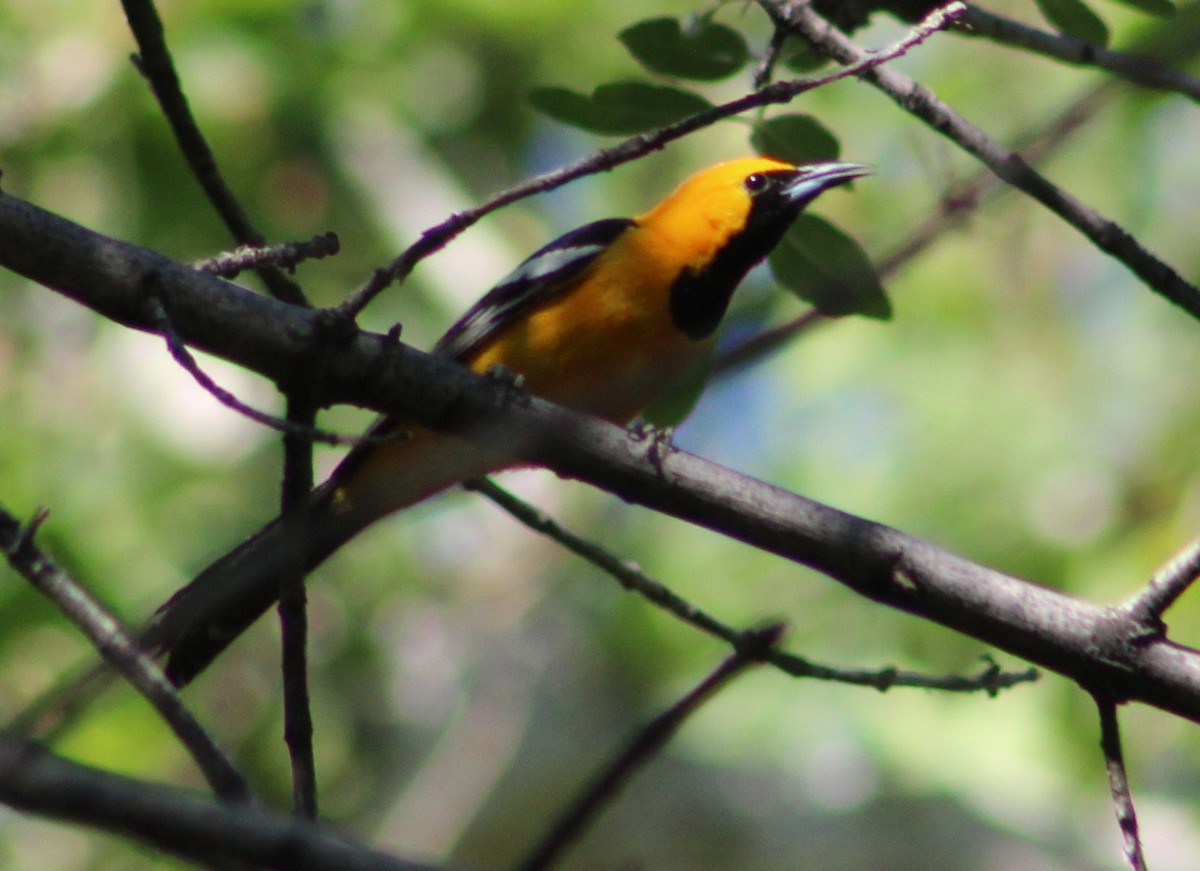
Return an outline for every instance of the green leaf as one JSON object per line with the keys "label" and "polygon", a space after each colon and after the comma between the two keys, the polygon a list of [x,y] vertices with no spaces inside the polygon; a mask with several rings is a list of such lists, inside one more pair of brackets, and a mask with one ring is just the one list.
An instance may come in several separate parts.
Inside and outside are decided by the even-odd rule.
{"label": "green leaf", "polygon": [[1109,38],[1108,28],[1101,18],[1080,0],[1036,0],[1038,6],[1048,21],[1061,32],[1097,45],[1106,46]]}
{"label": "green leaf", "polygon": [[890,302],[867,255],[855,241],[827,222],[813,215],[802,214],[767,259],[779,282],[826,315],[837,316],[856,314],[882,320],[890,319],[892,311]]}
{"label": "green leaf", "polygon": [[534,89],[530,95],[531,104],[538,110],[563,123],[593,132],[608,135],[630,135],[665,126],[713,107],[710,102],[697,94],[676,88],[636,82],[621,82],[598,86],[590,96],[563,88],[551,87]]}
{"label": "green leaf", "polygon": [[809,44],[801,40],[791,39],[785,45],[782,63],[790,70],[801,73],[811,73],[822,67],[828,62],[828,58],[820,54]]}
{"label": "green leaf", "polygon": [[1174,16],[1177,10],[1174,4],[1168,0],[1118,0],[1118,1],[1152,15],[1160,17],[1170,17]]}
{"label": "green leaf", "polygon": [[758,124],[751,135],[751,143],[758,153],[793,163],[803,163],[820,160],[836,159],[840,153],[840,144],[836,137],[823,125],[810,115],[788,114],[774,117]]}
{"label": "green leaf", "polygon": [[631,26],[620,32],[619,38],[634,57],[648,69],[654,72],[689,79],[708,81],[726,78],[741,69],[749,60],[749,50],[741,34],[729,27],[699,18],[684,28],[678,19],[665,17],[645,20]]}

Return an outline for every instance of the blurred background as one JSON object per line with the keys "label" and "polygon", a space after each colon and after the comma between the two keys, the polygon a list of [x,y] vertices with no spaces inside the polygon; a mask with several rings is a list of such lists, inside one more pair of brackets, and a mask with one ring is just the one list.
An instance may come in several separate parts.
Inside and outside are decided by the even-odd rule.
{"label": "blurred background", "polygon": [[[675,439],[679,446],[840,508],[930,539],[972,559],[1098,603],[1122,600],[1200,529],[1200,327],[1040,206],[1014,193],[990,197],[886,282],[896,312],[890,323],[852,317],[823,324],[753,367],[713,384]],[[316,746],[323,816],[379,848],[486,869],[509,868],[631,734],[718,664],[728,649],[668,617],[474,495],[454,491],[376,526],[319,570],[311,582]],[[611,143],[538,116],[526,100],[531,87],[560,84],[580,91],[644,74],[615,36],[639,17],[695,13],[687,2],[428,0],[170,0],[161,9],[184,88],[233,188],[273,242],[336,230],[343,253],[299,268],[298,279],[318,304],[335,304],[434,222],[501,189]],[[1089,697],[1054,675],[993,697],[821,685],[757,669],[709,703],[643,772],[562,865],[572,869],[1109,869],[1123,867]],[[221,407],[170,360],[161,341],[113,325],[49,291],[0,274],[0,503],[21,517],[48,506],[40,542],[131,624],[276,511],[279,438]],[[128,56],[136,49],[116,3],[10,0],[0,6],[0,166],[5,190],[102,232],[190,261],[230,246]],[[986,646],[860,599],[822,576],[545,472],[523,470],[500,481],[734,626],[786,620],[788,649],[832,666],[972,673],[982,668]],[[468,304],[536,247],[585,220],[639,213],[696,168],[749,151],[747,124],[723,122],[636,163],[503,210],[471,229],[365,312],[367,328],[402,323],[404,340],[427,348]],[[1042,167],[1049,177],[1127,229],[1191,281],[1199,280],[1200,116],[1188,98],[1118,84],[1092,102],[1086,120]],[[814,210],[852,234],[874,258],[892,253],[978,165],[867,86],[850,80],[806,95],[786,110],[813,113],[840,138],[844,158],[876,166],[876,176],[824,197]],[[1005,145],[1025,144],[1108,77],[946,33],[896,62]],[[262,792],[283,808],[290,800],[272,621],[263,621],[186,695]],[[1136,707],[1121,714],[1135,795],[1152,866],[1170,871],[1200,862],[1200,736],[1193,724]],[[79,635],[8,568],[0,568],[0,720],[92,658]],[[138,697],[114,689],[56,747],[76,759],[157,780],[201,785],[174,739]],[[118,839],[0,811],[0,865],[11,870],[167,868],[177,864]],[[805,310],[762,271],[740,293],[726,338],[744,337]],[[1104,2],[1115,47],[1182,25]],[[269,383],[208,358],[204,368],[243,399],[267,411],[281,408]],[[759,9],[733,3],[716,13],[761,51],[771,32]],[[1189,595],[1167,615],[1176,641],[1200,643],[1200,605]],[[870,48],[892,43],[906,27],[883,16],[855,38]],[[994,0],[986,8],[1046,27],[1031,2]],[[748,90],[749,74],[701,89],[714,102]],[[369,415],[336,408],[321,423],[353,433]]]}

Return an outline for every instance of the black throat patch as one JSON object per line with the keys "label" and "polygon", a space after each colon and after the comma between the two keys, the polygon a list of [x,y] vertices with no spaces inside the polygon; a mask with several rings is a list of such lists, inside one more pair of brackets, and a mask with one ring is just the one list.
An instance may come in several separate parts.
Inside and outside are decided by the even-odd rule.
{"label": "black throat patch", "polygon": [[778,198],[768,196],[754,200],[744,229],[730,238],[709,263],[697,270],[689,269],[680,274],[670,291],[670,311],[675,325],[686,335],[695,340],[707,339],[718,327],[727,309],[734,292],[749,270],[762,261],[780,240],[799,210],[785,206]]}

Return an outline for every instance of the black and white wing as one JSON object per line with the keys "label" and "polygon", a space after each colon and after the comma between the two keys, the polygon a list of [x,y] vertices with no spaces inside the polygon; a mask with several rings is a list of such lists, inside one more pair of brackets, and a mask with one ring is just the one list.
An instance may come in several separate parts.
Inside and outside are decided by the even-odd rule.
{"label": "black and white wing", "polygon": [[613,241],[635,223],[630,219],[615,218],[597,221],[572,230],[535,252],[495,286],[463,315],[445,334],[432,350],[434,354],[459,359],[466,358],[517,316],[549,300],[567,288]]}

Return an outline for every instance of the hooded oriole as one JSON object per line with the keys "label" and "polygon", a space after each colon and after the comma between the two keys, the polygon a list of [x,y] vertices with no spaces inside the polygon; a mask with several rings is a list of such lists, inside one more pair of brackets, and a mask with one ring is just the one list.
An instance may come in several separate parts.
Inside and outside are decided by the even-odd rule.
{"label": "hooded oriole", "polygon": [[[735,289],[748,271],[768,254],[803,208],[825,190],[870,172],[859,164],[829,162],[798,166],[762,157],[720,163],[692,176],[653,209],[638,218],[601,220],[573,230],[531,255],[451,327],[433,350],[481,374],[498,365],[520,377],[525,390],[565,406],[622,424],[634,418],[711,350],[717,329]],[[168,654],[167,674],[178,686],[187,682],[278,598],[280,571],[314,568],[351,537],[376,520],[462,480],[514,465],[504,450],[417,427],[410,438],[394,443],[365,442],[350,452],[327,482],[313,492],[302,536],[288,535],[280,518],[217,561],[162,607],[144,637],[149,647]],[[401,422],[383,418],[372,428],[375,434],[401,428]]]}

